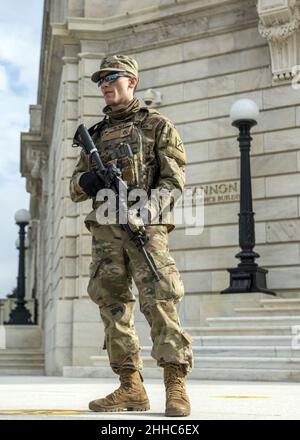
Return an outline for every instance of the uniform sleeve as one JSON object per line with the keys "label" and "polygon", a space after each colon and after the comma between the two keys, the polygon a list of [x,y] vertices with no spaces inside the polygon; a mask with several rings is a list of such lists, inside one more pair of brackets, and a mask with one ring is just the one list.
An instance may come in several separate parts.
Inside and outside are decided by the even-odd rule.
{"label": "uniform sleeve", "polygon": [[69,185],[71,201],[76,202],[80,202],[89,199],[89,197],[84,191],[79,184],[79,180],[82,175],[83,174],[88,171],[89,171],[89,164],[88,157],[82,148],[79,159],[75,167],[74,171],[70,180],[70,187]]}
{"label": "uniform sleeve", "polygon": [[[172,210],[176,202],[183,192],[185,180],[186,155],[183,143],[175,127],[169,120],[161,122],[157,128],[156,143],[156,152],[159,164],[159,174],[156,189],[160,192],[159,210],[161,214],[165,208]],[[170,194],[173,190],[173,196]]]}

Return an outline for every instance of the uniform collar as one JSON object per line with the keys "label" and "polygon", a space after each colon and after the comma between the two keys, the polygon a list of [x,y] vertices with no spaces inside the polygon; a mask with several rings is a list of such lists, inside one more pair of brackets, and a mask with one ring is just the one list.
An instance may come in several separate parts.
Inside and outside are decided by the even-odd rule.
{"label": "uniform collar", "polygon": [[133,99],[127,106],[117,110],[113,111],[110,106],[108,106],[104,107],[103,112],[109,119],[109,122],[115,123],[113,122],[127,121],[132,120],[137,112],[141,109],[141,104],[138,98],[134,97]]}

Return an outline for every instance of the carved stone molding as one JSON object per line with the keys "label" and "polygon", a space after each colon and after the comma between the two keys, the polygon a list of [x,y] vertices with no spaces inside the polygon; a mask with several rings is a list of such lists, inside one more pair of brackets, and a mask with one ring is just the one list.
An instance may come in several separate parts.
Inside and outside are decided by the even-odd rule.
{"label": "carved stone molding", "polygon": [[269,45],[271,58],[273,78],[274,81],[288,81],[292,79],[297,72],[297,66],[300,60],[298,55],[300,19],[300,4],[299,0],[258,0],[257,8],[259,17],[259,24],[258,28],[261,35],[267,39]]}
{"label": "carved stone molding", "polygon": [[82,52],[103,52],[107,54],[112,54],[119,51],[135,53],[156,47],[161,47],[192,40],[199,37],[220,33],[223,28],[225,31],[237,29],[257,22],[256,0],[175,0],[163,1],[159,4],[148,8],[138,7],[129,11],[103,18],[102,14],[93,16],[75,17],[69,16],[64,24],[60,23],[51,23],[52,37],[60,39],[64,43],[69,38],[82,44]]}
{"label": "carved stone molding", "polygon": [[[24,165],[25,173],[22,174],[30,181],[35,180],[42,180],[44,171],[48,164],[48,153],[46,149],[42,147],[34,146],[27,146],[25,153],[25,167]],[[30,190],[27,191],[31,192]]]}
{"label": "carved stone molding", "polygon": [[32,147],[26,149],[26,167],[28,171],[26,178],[26,189],[30,194],[30,213],[32,219],[38,219],[40,216],[40,207],[43,193],[43,189],[45,186],[43,179],[44,172],[48,164],[48,156],[46,151],[37,147]]}
{"label": "carved stone molding", "polygon": [[30,194],[30,211],[31,219],[39,219],[40,215],[40,203],[42,196],[42,181],[39,177],[39,179],[28,178],[26,181],[26,189]]}
{"label": "carved stone molding", "polygon": [[39,149],[33,148],[27,151],[27,158],[28,162],[31,166],[31,171],[30,173],[32,178],[37,179],[42,177],[43,170],[46,165],[48,160],[48,156],[46,151],[41,150]]}
{"label": "carved stone molding", "polygon": [[47,173],[46,173],[48,165],[48,148],[42,140],[40,133],[36,131],[37,132],[21,133],[21,175],[26,178],[26,191],[30,193],[30,213],[32,219],[38,219],[40,216],[40,206],[45,186],[46,188],[46,183],[44,177]]}

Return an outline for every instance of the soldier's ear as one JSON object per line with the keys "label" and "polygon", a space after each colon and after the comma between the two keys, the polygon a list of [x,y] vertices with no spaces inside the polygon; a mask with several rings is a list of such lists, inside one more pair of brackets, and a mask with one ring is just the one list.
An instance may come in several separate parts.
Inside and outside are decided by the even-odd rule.
{"label": "soldier's ear", "polygon": [[139,79],[137,77],[133,76],[129,78],[129,87],[134,89],[134,91],[136,90]]}

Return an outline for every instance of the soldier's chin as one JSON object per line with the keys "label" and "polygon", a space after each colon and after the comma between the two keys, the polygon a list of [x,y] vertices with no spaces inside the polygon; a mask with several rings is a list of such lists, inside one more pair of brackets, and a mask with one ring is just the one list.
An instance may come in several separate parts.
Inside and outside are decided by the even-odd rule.
{"label": "soldier's chin", "polygon": [[114,102],[115,100],[113,96],[108,95],[104,97],[106,104],[109,105],[116,103]]}

